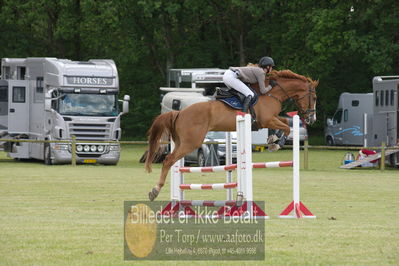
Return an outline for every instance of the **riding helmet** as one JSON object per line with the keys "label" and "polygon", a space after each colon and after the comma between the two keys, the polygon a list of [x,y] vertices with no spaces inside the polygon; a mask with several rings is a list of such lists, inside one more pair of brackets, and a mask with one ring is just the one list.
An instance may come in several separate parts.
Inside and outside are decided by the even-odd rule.
{"label": "riding helmet", "polygon": [[260,66],[258,67],[264,68],[268,66],[273,66],[273,67],[275,66],[274,61],[271,57],[270,57],[264,56],[266,57],[262,57],[259,61],[258,65]]}

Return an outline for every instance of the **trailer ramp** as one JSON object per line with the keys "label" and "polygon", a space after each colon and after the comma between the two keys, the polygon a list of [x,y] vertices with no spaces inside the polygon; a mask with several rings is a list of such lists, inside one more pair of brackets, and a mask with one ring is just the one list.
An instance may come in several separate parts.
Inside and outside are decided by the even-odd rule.
{"label": "trailer ramp", "polygon": [[[373,155],[368,156],[365,158],[340,166],[340,168],[345,169],[351,169],[355,167],[361,166],[362,164],[376,160],[381,158],[381,152],[380,152]],[[399,150],[398,149],[392,150],[387,149],[386,151],[385,149],[385,156],[388,156],[395,153],[399,152]]]}

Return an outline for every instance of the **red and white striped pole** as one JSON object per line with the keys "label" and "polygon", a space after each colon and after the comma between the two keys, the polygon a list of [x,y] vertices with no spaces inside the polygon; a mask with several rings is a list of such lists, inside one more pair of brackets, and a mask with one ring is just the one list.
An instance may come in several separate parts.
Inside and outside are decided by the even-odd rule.
{"label": "red and white striped pole", "polygon": [[[212,172],[231,171],[236,170],[237,166],[237,164],[231,164],[229,165],[214,166],[202,167],[181,167],[180,166],[179,171],[183,173],[201,173]],[[252,163],[252,167],[255,168],[275,168],[288,167],[292,167],[293,165],[293,161],[277,161],[273,162],[262,162]]]}
{"label": "red and white striped pole", "polygon": [[237,187],[237,183],[214,183],[212,184],[180,184],[179,188],[182,190],[211,190],[228,189],[235,188]]}

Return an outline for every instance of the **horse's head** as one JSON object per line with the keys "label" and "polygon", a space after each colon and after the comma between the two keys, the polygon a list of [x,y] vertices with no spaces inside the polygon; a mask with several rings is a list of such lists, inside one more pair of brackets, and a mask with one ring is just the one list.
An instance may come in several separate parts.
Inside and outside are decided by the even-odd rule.
{"label": "horse's head", "polygon": [[282,90],[285,94],[286,98],[292,98],[297,106],[300,116],[304,119],[307,124],[313,124],[316,120],[316,88],[319,82],[303,76],[297,74],[289,70],[285,70],[281,71],[273,71],[270,76],[270,80],[275,80],[277,83],[276,87]]}
{"label": "horse's head", "polygon": [[312,124],[316,121],[316,102],[317,98],[316,93],[316,88],[318,85],[318,81],[314,81],[309,79],[302,89],[299,90],[296,99],[294,96],[294,99],[299,109],[300,116],[303,117],[306,123],[311,125]]}

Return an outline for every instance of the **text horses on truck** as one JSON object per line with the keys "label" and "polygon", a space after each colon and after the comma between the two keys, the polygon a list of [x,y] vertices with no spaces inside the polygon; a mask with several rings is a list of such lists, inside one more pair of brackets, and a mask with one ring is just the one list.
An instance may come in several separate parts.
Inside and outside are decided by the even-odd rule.
{"label": "text horses on truck", "polygon": [[[129,95],[124,95],[122,112],[119,111],[118,95],[119,91],[119,84],[117,68],[113,60],[91,60],[83,62],[52,58],[2,58],[2,73],[0,83],[0,133],[3,139],[19,139],[61,141],[70,140],[75,136],[77,142],[76,147],[77,163],[88,163],[117,164],[120,156],[120,147],[118,143],[106,143],[106,141],[118,141],[121,136],[120,120],[122,114],[128,112],[130,99]],[[46,164],[53,164],[70,163],[72,159],[72,144],[63,142],[55,143],[8,142],[3,144],[5,150],[11,158],[23,159],[32,158],[44,160]]]}

